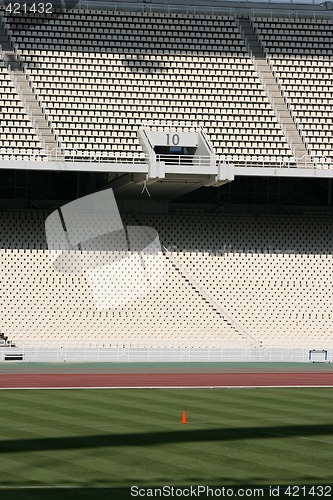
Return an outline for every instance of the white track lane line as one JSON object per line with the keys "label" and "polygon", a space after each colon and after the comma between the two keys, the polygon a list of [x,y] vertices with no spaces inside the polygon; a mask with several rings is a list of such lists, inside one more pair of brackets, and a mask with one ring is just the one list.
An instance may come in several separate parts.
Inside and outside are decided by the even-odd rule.
{"label": "white track lane line", "polygon": [[262,386],[97,386],[93,387],[89,386],[51,387],[0,387],[0,390],[71,390],[76,389],[80,390],[85,389],[85,390],[92,389],[90,390],[103,389],[252,389],[263,388],[263,389],[280,388],[332,388],[333,385],[272,385],[268,386],[264,385]]}

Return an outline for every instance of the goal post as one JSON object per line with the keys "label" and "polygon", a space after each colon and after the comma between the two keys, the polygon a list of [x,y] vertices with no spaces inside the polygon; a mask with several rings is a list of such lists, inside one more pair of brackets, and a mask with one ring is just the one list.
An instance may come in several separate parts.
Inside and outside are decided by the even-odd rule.
{"label": "goal post", "polygon": [[329,362],[328,359],[328,351],[325,349],[313,349],[309,350],[309,361],[313,363],[318,362],[325,363]]}

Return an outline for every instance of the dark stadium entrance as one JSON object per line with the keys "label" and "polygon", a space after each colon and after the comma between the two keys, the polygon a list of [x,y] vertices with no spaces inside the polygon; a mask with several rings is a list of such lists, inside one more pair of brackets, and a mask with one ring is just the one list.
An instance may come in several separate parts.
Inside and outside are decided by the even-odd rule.
{"label": "dark stadium entrance", "polygon": [[196,151],[196,147],[176,146],[155,146],[154,150],[157,155],[160,155],[160,160],[165,162],[167,164],[179,164],[180,162],[185,163],[193,163],[193,157]]}

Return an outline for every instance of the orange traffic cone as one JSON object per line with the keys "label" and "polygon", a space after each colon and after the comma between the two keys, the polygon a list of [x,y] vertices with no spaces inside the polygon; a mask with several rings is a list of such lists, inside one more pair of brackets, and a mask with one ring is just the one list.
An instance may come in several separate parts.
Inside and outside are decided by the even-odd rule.
{"label": "orange traffic cone", "polygon": [[182,424],[186,424],[187,423],[186,412],[187,411],[183,411],[182,413],[182,417],[181,422]]}

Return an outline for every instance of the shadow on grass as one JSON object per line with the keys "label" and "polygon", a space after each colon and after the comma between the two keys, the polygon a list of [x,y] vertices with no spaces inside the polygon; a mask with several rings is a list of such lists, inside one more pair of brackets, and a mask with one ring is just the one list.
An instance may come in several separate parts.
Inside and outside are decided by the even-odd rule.
{"label": "shadow on grass", "polygon": [[29,452],[32,451],[47,451],[81,449],[132,446],[136,447],[191,442],[230,441],[248,439],[262,439],[317,436],[324,435],[331,435],[333,444],[333,424],[315,425],[273,426],[262,427],[234,428],[191,429],[187,426],[175,431],[116,434],[106,434],[81,436],[37,438],[31,439],[13,439],[0,441],[0,454]]}

